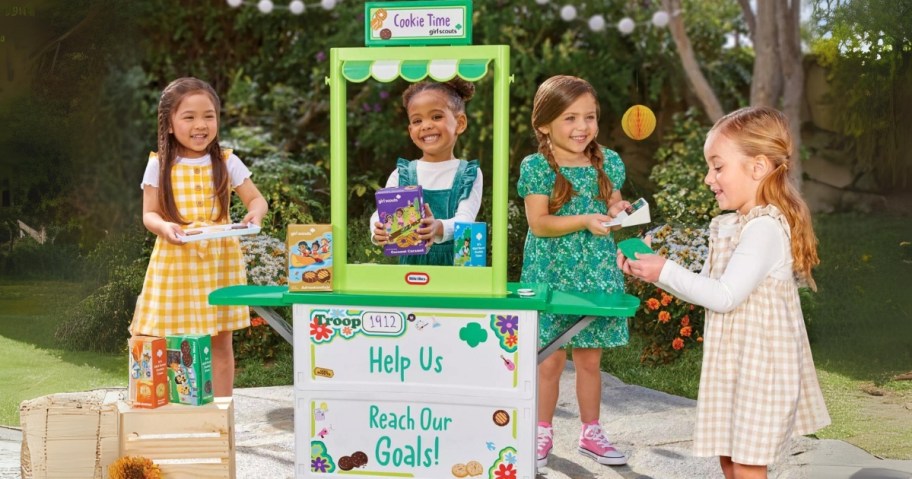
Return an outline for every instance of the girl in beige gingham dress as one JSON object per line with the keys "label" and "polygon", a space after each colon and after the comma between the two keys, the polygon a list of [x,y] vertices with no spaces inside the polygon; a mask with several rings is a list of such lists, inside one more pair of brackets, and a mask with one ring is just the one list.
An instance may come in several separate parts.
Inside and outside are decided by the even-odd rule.
{"label": "girl in beige gingham dress", "polygon": [[249,308],[245,306],[213,306],[208,304],[208,294],[218,288],[246,283],[246,271],[238,239],[233,237],[182,243],[183,229],[229,223],[228,211],[231,191],[236,191],[249,211],[241,222],[260,225],[267,210],[267,203],[249,178],[250,172],[230,150],[221,150],[217,141],[218,131],[219,99],[210,85],[195,78],[181,78],[173,82],[163,91],[159,105],[159,154],[151,154],[143,180],[143,223],[157,237],[130,329],[132,335],[165,336],[179,334],[210,334],[212,338],[213,383],[215,396],[231,396],[233,387],[234,367],[232,331],[249,326]]}
{"label": "girl in beige gingham dress", "polygon": [[763,107],[741,109],[720,119],[710,131],[703,150],[709,167],[705,180],[715,194],[721,210],[736,211],[716,218],[710,224],[710,252],[702,272],[698,275],[657,255],[638,255],[637,259],[618,257],[621,269],[706,309],[703,358],[694,441],[695,456],[718,456],[726,479],[766,478],[768,465],[776,461],[787,448],[790,437],[812,433],[830,423],[816,375],[799,301],[798,280],[816,289],[810,269],[817,264],[816,241],[807,207],[792,185],[788,175],[791,153],[791,139],[786,118],[778,111]]}

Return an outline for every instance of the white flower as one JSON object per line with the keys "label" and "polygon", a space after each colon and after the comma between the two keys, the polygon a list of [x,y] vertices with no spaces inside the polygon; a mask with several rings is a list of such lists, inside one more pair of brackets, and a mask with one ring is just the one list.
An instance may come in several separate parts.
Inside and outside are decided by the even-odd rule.
{"label": "white flower", "polygon": [[286,250],[284,242],[264,234],[253,236],[245,236],[241,238],[240,242],[248,272],[248,281],[255,285],[274,285],[287,284],[287,267]]}

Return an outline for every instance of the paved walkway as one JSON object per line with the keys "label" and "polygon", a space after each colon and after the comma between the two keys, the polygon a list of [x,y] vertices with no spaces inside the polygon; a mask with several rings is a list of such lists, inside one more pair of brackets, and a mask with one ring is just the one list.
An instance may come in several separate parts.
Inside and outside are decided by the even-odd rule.
{"label": "paved walkway", "polygon": [[[536,479],[713,479],[722,477],[716,459],[694,458],[689,454],[695,413],[695,401],[624,383],[604,373],[601,418],[603,426],[616,443],[630,458],[628,465],[619,467],[602,466],[576,452],[579,424],[574,389],[575,373],[570,365],[562,378],[562,394],[555,417],[555,448],[547,467],[540,470]],[[291,386],[239,389],[235,392],[236,414],[237,478],[242,479],[293,479],[294,442],[293,425],[293,390]],[[803,439],[794,442],[789,458],[771,468],[770,479],[912,479],[912,461],[882,460],[842,441]],[[0,479],[18,479],[21,435],[17,430],[0,427]]]}

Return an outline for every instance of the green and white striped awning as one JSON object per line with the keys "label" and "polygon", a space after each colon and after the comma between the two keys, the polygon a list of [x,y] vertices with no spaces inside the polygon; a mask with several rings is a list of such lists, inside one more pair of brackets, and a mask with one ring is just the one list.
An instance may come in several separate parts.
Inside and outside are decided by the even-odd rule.
{"label": "green and white striped awning", "polygon": [[360,61],[352,60],[344,61],[342,67],[342,74],[345,79],[351,82],[362,82],[371,77],[380,82],[389,82],[399,77],[411,82],[417,82],[428,77],[437,81],[446,81],[458,76],[467,81],[477,81],[486,75],[490,59],[464,59],[460,60],[446,59],[434,60],[388,60]]}

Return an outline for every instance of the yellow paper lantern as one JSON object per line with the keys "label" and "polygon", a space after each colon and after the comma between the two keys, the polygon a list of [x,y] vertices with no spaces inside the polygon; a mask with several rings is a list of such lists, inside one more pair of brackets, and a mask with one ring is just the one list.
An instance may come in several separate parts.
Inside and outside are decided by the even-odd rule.
{"label": "yellow paper lantern", "polygon": [[635,140],[642,140],[651,135],[655,128],[656,124],[656,119],[654,113],[647,107],[643,105],[634,105],[627,110],[622,118],[622,127],[624,132],[631,138]]}

